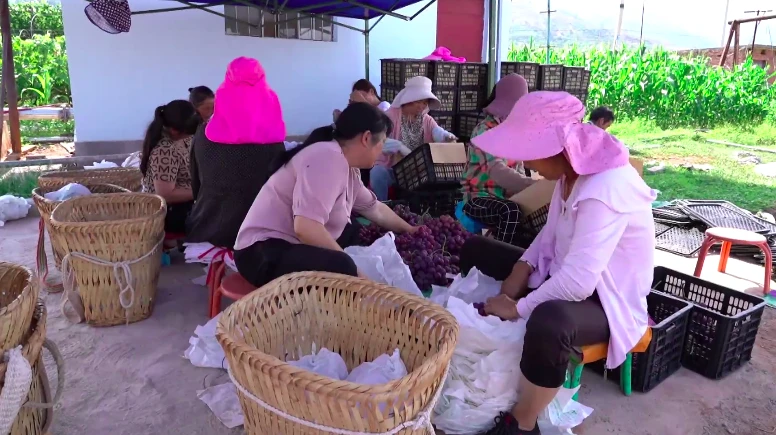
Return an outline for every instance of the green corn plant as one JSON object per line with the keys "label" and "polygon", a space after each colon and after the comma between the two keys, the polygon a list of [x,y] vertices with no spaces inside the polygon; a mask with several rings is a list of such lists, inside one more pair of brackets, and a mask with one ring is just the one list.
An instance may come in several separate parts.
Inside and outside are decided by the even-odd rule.
{"label": "green corn plant", "polygon": [[[589,108],[606,105],[614,109],[620,118],[640,118],[652,120],[662,127],[710,127],[727,124],[745,127],[755,125],[767,120],[776,120],[776,88],[769,85],[768,72],[754,64],[750,59],[732,69],[712,67],[705,57],[683,57],[662,48],[623,47],[613,50],[607,47],[582,47],[572,45],[552,49],[550,55],[551,63],[569,66],[582,66],[592,70],[587,103]],[[546,48],[531,42],[521,46],[511,45],[508,57],[508,61],[546,63]]]}

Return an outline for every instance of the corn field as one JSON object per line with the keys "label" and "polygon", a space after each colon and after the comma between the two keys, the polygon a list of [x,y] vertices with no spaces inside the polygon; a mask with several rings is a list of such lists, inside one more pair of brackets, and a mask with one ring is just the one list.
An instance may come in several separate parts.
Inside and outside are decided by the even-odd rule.
{"label": "corn field", "polygon": [[[769,75],[766,70],[752,63],[751,59],[732,70],[710,66],[704,57],[682,57],[661,48],[645,49],[638,47],[623,47],[615,51],[602,47],[581,48],[576,46],[551,49],[550,63],[571,66],[584,66],[592,71],[587,105],[590,109],[602,105],[610,106],[620,118],[639,118],[652,120],[661,127],[712,127],[725,124],[747,127],[767,120],[776,121],[776,88],[768,84]],[[510,47],[509,61],[546,63],[546,49],[532,44]]]}

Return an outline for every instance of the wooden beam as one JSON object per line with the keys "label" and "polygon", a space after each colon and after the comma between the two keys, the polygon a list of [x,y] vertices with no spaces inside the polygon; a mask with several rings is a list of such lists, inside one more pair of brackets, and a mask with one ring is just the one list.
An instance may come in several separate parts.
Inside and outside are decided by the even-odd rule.
{"label": "wooden beam", "polygon": [[724,66],[730,47],[734,35],[735,29],[735,25],[733,25],[730,29],[727,42],[723,50],[723,52],[721,56],[719,66]]}
{"label": "wooden beam", "polygon": [[0,33],[2,34],[3,52],[2,84],[5,89],[5,93],[9,108],[9,125],[12,148],[12,154],[21,155],[21,146],[20,123],[18,109],[18,97],[16,85],[13,57],[12,37],[10,23],[9,0],[0,0]]}
{"label": "wooden beam", "polygon": [[738,57],[740,46],[740,23],[736,23],[735,26],[734,47],[733,60],[733,67],[734,67],[739,64],[738,63]]}
{"label": "wooden beam", "polygon": [[764,15],[762,16],[743,19],[739,19],[728,22],[728,24],[733,24],[734,22],[743,23],[756,22],[768,20],[776,18],[776,15]]}

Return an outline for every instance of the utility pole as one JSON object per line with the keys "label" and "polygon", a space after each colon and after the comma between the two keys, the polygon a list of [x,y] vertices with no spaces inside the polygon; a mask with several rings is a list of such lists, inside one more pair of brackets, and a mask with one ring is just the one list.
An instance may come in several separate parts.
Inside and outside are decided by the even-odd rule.
{"label": "utility pole", "polygon": [[723,46],[725,45],[727,29],[730,0],[727,0],[726,3],[724,18],[723,25],[723,29],[721,43]]}
{"label": "utility pole", "polygon": [[546,54],[546,64],[550,64],[550,57],[551,35],[551,14],[556,12],[556,10],[551,10],[551,0],[547,0],[547,10],[539,13],[547,14],[547,30],[546,49],[547,53]]}
{"label": "utility pole", "polygon": [[617,46],[617,44],[621,31],[624,12],[624,1],[626,0],[621,0],[619,8],[620,8],[619,16],[616,30],[613,42],[612,50],[616,50]]}
{"label": "utility pole", "polygon": [[643,0],[642,3],[641,25],[640,28],[640,46],[643,46],[644,42],[643,34],[644,26],[645,5],[645,0]]}
{"label": "utility pole", "polygon": [[[752,55],[752,57],[755,49],[756,36],[759,23],[760,22],[756,20],[753,35],[753,40],[751,49]],[[754,13],[755,13],[758,18],[762,12],[764,15],[765,13],[772,12],[772,10],[762,10],[750,11],[752,10],[743,12],[747,14]]]}

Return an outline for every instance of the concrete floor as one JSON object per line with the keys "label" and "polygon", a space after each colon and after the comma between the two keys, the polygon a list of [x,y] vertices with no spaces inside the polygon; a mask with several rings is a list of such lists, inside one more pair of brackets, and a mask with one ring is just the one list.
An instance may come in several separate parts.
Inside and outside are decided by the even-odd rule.
{"label": "concrete floor", "polygon": [[[202,275],[202,267],[184,264],[179,256],[161,275],[155,312],[150,319],[127,326],[100,328],[71,324],[61,314],[58,307],[60,295],[45,295],[48,311],[48,337],[58,344],[67,363],[66,391],[57,409],[52,433],[65,435],[83,433],[121,435],[168,433],[172,434],[221,435],[242,433],[241,429],[227,430],[196,397],[196,390],[227,381],[226,375],[220,370],[195,368],[181,356],[195,327],[206,322],[206,289],[191,283],[192,278]],[[776,396],[774,392],[776,369],[776,312],[767,308],[752,362],[721,381],[711,381],[683,368],[651,392],[624,398],[615,384],[591,372],[585,372],[580,400],[596,410],[579,430],[579,434],[679,435],[776,434]],[[0,261],[18,262],[33,269],[37,237],[37,218],[10,222],[0,229]],[[712,256],[704,269],[703,278],[757,295],[763,274],[762,267],[734,260],[728,264],[729,276],[716,273],[717,258]],[[688,273],[692,272],[696,261],[656,251],[656,262]],[[55,372],[49,368],[49,376],[55,385]]]}

